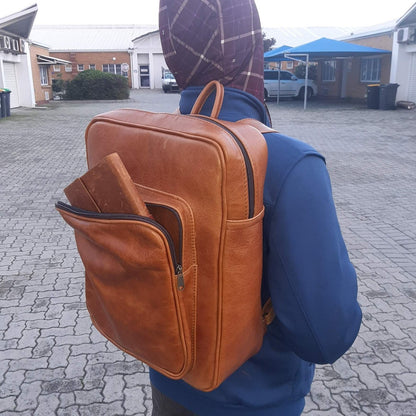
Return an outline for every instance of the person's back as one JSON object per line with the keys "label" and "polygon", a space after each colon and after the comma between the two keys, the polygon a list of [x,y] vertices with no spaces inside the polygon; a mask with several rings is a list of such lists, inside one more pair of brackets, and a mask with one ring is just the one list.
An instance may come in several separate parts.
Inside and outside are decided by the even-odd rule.
{"label": "person's back", "polygon": [[[301,414],[313,377],[315,363],[332,363],[350,347],[358,332],[361,321],[361,311],[357,302],[357,285],[355,272],[349,260],[338,223],[331,192],[331,186],[323,157],[308,145],[276,133],[266,133],[265,137],[269,153],[264,193],[265,216],[264,223],[263,302],[271,296],[276,317],[267,330],[261,351],[250,359],[215,390],[208,393],[198,391],[182,381],[171,380],[150,369],[150,374],[154,395],[154,416],[197,415],[201,416],[224,415],[288,416]],[[268,115],[263,103],[263,56],[261,27],[253,0],[202,1],[161,0],[160,31],[166,62],[183,90],[180,103],[180,112],[188,115],[203,85],[216,78],[226,86],[224,103],[218,118],[233,121],[250,117],[269,125]],[[209,100],[204,111],[209,114]]]}

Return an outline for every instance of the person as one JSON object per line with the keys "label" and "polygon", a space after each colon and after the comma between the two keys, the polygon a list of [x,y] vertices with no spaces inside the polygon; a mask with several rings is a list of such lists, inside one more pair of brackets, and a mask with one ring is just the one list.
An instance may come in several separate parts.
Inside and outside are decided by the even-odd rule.
{"label": "person", "polygon": [[[246,416],[294,416],[302,413],[312,382],[315,364],[333,363],[350,348],[358,333],[361,322],[361,310],[357,300],[357,279],[343,240],[334,205],[330,181],[323,156],[307,144],[278,133],[264,133],[268,148],[268,162],[264,193],[264,249],[262,295],[264,301],[271,296],[276,316],[265,336],[261,350],[245,363],[216,389],[210,392],[201,392],[180,380],[172,380],[151,369],[150,374],[153,397],[153,416]],[[271,125],[264,103],[262,29],[254,0],[161,0],[159,19],[161,41],[166,62],[182,90],[179,107],[181,113],[188,114],[203,86],[212,80],[219,80],[225,87],[224,103],[218,119],[233,121],[249,117]],[[202,112],[209,116],[212,101],[208,100]]]}

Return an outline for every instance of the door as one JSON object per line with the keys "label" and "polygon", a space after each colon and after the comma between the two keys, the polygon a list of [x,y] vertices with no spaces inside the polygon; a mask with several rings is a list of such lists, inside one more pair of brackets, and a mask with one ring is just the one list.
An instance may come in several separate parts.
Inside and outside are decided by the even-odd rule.
{"label": "door", "polygon": [[139,68],[139,84],[140,88],[150,88],[150,82],[149,65],[140,65]]}
{"label": "door", "polygon": [[20,106],[18,87],[16,72],[15,63],[5,62],[3,63],[4,67],[5,83],[5,87],[11,91],[10,98],[10,107],[15,108]]}
{"label": "door", "polygon": [[409,101],[416,102],[416,53],[412,53],[409,77],[408,88],[408,95],[407,100]]}

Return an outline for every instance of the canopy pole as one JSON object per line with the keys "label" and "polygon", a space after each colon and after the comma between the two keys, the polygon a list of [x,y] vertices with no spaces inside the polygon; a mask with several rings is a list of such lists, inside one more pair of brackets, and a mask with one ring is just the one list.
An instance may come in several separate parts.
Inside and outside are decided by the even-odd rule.
{"label": "canopy pole", "polygon": [[304,110],[306,110],[307,102],[307,94],[308,76],[309,58],[309,54],[305,53],[293,54],[289,53],[285,53],[284,56],[295,61],[301,62],[301,63],[305,64],[305,61],[301,59],[297,58],[294,57],[297,56],[305,56],[306,58],[306,65],[305,78],[304,97]]}
{"label": "canopy pole", "polygon": [[305,79],[304,96],[304,110],[306,110],[307,104],[308,85],[308,78],[309,60],[309,54],[307,54],[306,57],[306,66]]}
{"label": "canopy pole", "polygon": [[279,105],[280,99],[280,95],[281,79],[281,61],[279,62],[278,73],[278,87],[277,98],[277,102],[276,100],[277,105]]}

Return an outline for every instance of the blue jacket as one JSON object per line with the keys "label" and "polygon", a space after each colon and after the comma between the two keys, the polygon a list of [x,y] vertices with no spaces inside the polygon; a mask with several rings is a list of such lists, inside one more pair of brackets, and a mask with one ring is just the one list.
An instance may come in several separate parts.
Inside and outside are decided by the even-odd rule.
{"label": "blue jacket", "polygon": [[[296,416],[301,414],[304,407],[304,398],[309,392],[314,373],[314,363],[332,363],[345,353],[355,340],[361,323],[361,311],[357,301],[357,279],[342,237],[333,201],[330,181],[324,159],[316,150],[304,143],[277,133],[264,134],[268,147],[268,163],[264,192],[265,217],[264,228],[263,300],[271,295],[276,317],[268,329],[260,352],[245,363],[215,390],[207,393],[198,391],[182,381],[171,380],[154,371],[150,371],[151,382],[162,392],[200,416]],[[269,124],[264,105],[254,97],[237,89],[226,88],[223,107],[218,118],[233,121],[250,117]],[[191,87],[181,93],[180,112],[188,114],[201,88]],[[208,114],[212,100],[208,100],[201,113]]]}

